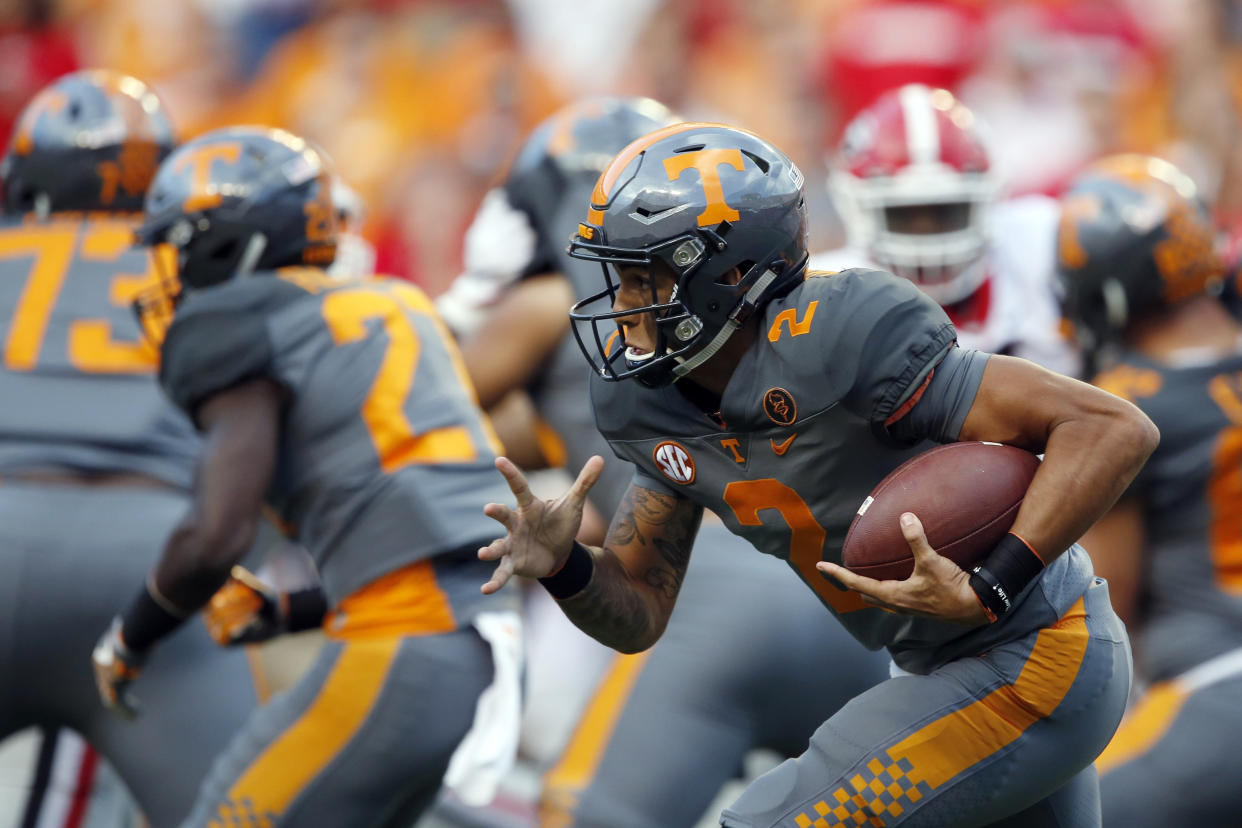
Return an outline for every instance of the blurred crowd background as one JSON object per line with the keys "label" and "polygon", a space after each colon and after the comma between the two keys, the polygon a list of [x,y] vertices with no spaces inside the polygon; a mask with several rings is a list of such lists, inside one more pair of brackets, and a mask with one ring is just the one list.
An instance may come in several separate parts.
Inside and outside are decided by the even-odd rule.
{"label": "blurred crowd background", "polygon": [[[594,93],[644,94],[662,100],[689,118],[727,122],[754,130],[788,151],[815,183],[843,123],[884,89],[912,80],[951,88],[979,115],[1009,193],[1055,192],[1085,160],[1128,149],[1164,155],[1191,173],[1214,203],[1227,239],[1242,237],[1242,143],[1236,140],[1242,105],[1242,0],[182,0],[0,0],[0,140],[6,141],[16,115],[32,94],[56,76],[80,67],[109,67],[146,79],[163,96],[184,138],[232,122],[284,127],[322,144],[367,206],[363,233],[378,249],[378,268],[439,293],[460,270],[461,238],[482,193],[499,179],[527,129],[570,99]],[[837,246],[842,234],[823,187],[810,186],[814,250]]]}

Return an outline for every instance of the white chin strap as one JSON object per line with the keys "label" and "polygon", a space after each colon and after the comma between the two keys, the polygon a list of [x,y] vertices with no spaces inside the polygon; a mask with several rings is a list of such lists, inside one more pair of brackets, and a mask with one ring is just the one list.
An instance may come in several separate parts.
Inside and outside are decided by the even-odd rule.
{"label": "white chin strap", "polygon": [[267,245],[267,240],[264,234],[256,232],[249,238],[235,273],[238,278],[249,276],[254,270]]}
{"label": "white chin strap", "polygon": [[777,275],[769,268],[761,275],[747,292],[739,304],[730,315],[725,324],[705,347],[687,358],[675,357],[677,364],[673,369],[674,377],[682,378],[713,357],[742,325],[737,319],[737,309],[747,306],[754,307],[758,300]]}

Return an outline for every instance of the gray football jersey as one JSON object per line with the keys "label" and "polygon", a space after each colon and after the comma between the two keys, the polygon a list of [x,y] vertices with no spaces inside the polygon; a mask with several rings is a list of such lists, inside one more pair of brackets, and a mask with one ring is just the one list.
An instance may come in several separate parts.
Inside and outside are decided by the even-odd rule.
{"label": "gray football jersey", "polygon": [[1209,364],[1173,368],[1155,363],[1131,351],[1118,366],[1095,380],[1097,385],[1134,402],[1160,428],[1160,443],[1127,491],[1143,502],[1146,539],[1142,602],[1142,623],[1135,648],[1146,679],[1166,680],[1229,650],[1242,647],[1242,355]]}
{"label": "gray football jersey", "polygon": [[66,216],[43,222],[11,217],[0,224],[0,333],[4,348],[0,375],[0,475],[33,468],[67,468],[86,473],[141,473],[188,490],[199,442],[187,418],[164,398],[154,378],[159,351],[145,340],[130,305],[137,292],[156,277],[149,251],[133,248],[133,222],[123,218],[85,219]]}
{"label": "gray football jersey", "polygon": [[[506,485],[493,466],[498,442],[477,406],[458,354],[425,294],[410,284],[394,280],[337,281],[314,269],[287,269],[234,281],[192,294],[180,306],[162,347],[161,380],[170,397],[190,414],[208,397],[252,377],[268,377],[287,389],[278,465],[266,500],[315,559],[326,595],[334,603],[384,574],[421,559],[485,543],[495,536],[495,525],[481,513],[485,502],[512,502]],[[440,580],[460,621],[479,609],[479,588],[492,566],[476,560],[470,547],[452,587]]]}
{"label": "gray football jersey", "polygon": [[814,569],[819,560],[839,562],[842,544],[858,506],[890,470],[933,444],[899,445],[883,426],[924,383],[955,342],[955,330],[942,310],[908,281],[881,271],[855,269],[836,274],[813,274],[789,294],[767,306],[756,344],[742,357],[723,396],[718,419],[705,415],[673,386],[651,390],[633,382],[592,381],[592,395],[598,425],[617,454],[639,466],[634,483],[689,498],[718,514],[730,529],[764,552],[784,559],[860,642],[873,650],[886,645],[901,668],[921,674],[957,656],[978,652],[1057,620],[1085,590],[1091,579],[1090,562],[1078,546],[1056,559],[1019,598],[1014,609],[1000,622],[971,630],[952,624],[893,613],[865,604],[857,593],[844,590]]}

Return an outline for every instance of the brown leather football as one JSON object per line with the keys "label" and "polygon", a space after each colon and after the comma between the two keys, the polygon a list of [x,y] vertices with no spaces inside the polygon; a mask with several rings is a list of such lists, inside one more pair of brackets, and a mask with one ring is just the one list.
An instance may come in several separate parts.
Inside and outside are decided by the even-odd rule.
{"label": "brown leather football", "polygon": [[942,445],[906,461],[884,478],[861,504],[849,530],[842,551],[843,565],[853,572],[877,579],[906,579],[913,570],[913,556],[899,525],[900,514],[909,511],[919,517],[931,547],[967,570],[984,558],[1010,529],[1040,461],[1036,454],[1013,446],[980,442],[964,442]]}

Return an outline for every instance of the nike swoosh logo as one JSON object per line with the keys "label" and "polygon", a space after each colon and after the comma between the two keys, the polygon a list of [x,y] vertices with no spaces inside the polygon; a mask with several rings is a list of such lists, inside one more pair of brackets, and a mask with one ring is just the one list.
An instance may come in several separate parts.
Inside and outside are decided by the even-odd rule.
{"label": "nike swoosh logo", "polygon": [[777,443],[774,438],[770,438],[771,447],[775,454],[782,457],[786,452],[796,437],[796,432],[780,443]]}

